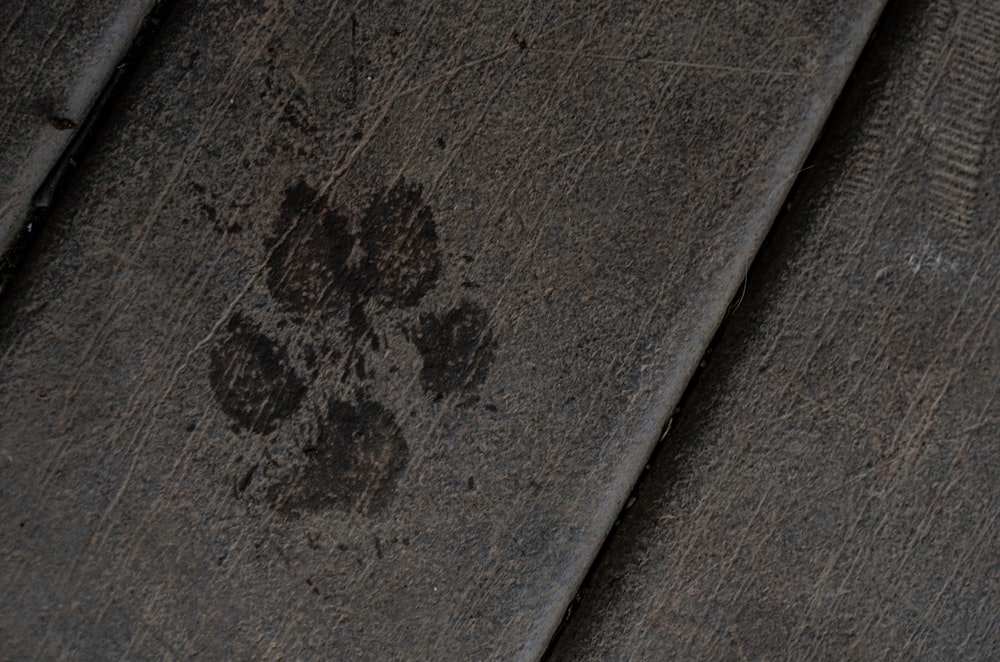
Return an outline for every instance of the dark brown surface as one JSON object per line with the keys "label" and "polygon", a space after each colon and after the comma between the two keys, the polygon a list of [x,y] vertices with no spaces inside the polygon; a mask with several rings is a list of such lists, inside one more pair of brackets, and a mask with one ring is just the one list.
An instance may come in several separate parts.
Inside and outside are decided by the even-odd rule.
{"label": "dark brown surface", "polygon": [[15,657],[366,657],[531,658],[544,649],[737,288],[879,12],[876,0],[843,7],[826,3],[621,3],[521,8],[463,3],[331,5],[302,3],[179,3],[79,177],[55,211],[37,253],[0,309],[0,456],[3,462],[0,633]]}
{"label": "dark brown surface", "polygon": [[0,257],[8,249],[27,219],[32,199],[69,144],[137,34],[143,18],[153,5],[153,0],[71,0],[64,2],[39,2],[32,0],[4,0],[0,5]]}
{"label": "dark brown surface", "polygon": [[754,271],[739,308],[727,324],[621,526],[614,534],[558,645],[554,659],[817,659],[1000,660],[1000,445],[998,292],[1000,288],[1000,105],[1000,5],[972,0],[931,0],[890,7],[805,184],[798,188]]}

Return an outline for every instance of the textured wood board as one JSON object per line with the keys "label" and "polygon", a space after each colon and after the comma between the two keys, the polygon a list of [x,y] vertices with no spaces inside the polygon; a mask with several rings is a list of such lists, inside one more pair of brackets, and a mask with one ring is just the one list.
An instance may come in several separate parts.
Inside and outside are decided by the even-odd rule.
{"label": "textured wood board", "polygon": [[875,20],[880,4],[639,3],[515,8],[460,3],[261,4],[180,3],[78,179],[53,216],[38,254],[0,310],[2,505],[2,635],[19,655],[370,657],[532,657],[544,649],[724,312]]}
{"label": "textured wood board", "polygon": [[1000,200],[1000,13],[995,2],[932,0],[889,8],[832,133],[825,137],[809,182],[794,193],[791,211],[780,219],[735,315],[730,319],[642,487],[590,579],[553,659],[998,659],[1000,655],[1000,497],[1000,411],[997,400],[1000,366],[1000,327],[998,323]]}
{"label": "textured wood board", "polygon": [[142,21],[154,4],[154,0],[78,0],[66,2],[35,2],[31,0],[10,0],[0,3],[0,165],[0,256],[9,247],[26,222],[33,198],[68,146],[139,31]]}

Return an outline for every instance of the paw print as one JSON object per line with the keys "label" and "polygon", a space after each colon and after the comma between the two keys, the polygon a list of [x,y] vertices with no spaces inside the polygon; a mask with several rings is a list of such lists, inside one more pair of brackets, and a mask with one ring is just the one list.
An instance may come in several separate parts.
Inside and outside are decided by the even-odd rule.
{"label": "paw print", "polygon": [[[365,362],[386,343],[394,320],[404,319],[402,337],[423,357],[418,382],[433,403],[453,393],[475,389],[488,374],[495,348],[487,311],[467,299],[447,311],[419,311],[420,304],[441,275],[442,259],[433,211],[423,201],[421,188],[401,180],[371,196],[365,211],[356,217],[323,199],[303,181],[287,189],[281,213],[266,244],[272,255],[267,266],[266,287],[274,303],[274,317],[287,317],[296,332],[283,344],[246,313],[234,313],[214,341],[209,360],[209,377],[217,405],[231,420],[235,431],[266,441],[264,455],[236,484],[236,493],[243,493],[254,482],[254,493],[283,513],[303,515],[332,508],[347,512],[376,513],[387,507],[410,460],[409,445],[393,411],[375,397]],[[285,421],[293,425],[294,447],[277,443],[275,433]]]}

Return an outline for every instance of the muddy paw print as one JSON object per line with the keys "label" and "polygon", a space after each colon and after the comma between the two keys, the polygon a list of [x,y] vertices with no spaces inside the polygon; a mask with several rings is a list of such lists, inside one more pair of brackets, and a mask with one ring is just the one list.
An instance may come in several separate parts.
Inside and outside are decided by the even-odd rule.
{"label": "muddy paw print", "polygon": [[[249,489],[281,512],[302,515],[332,508],[347,512],[376,513],[386,508],[409,461],[410,449],[394,412],[375,397],[365,362],[387,342],[393,328],[403,328],[402,340],[412,344],[423,358],[418,380],[433,403],[453,393],[475,389],[487,375],[495,349],[487,311],[470,300],[445,311],[419,311],[419,304],[434,286],[443,268],[433,211],[423,201],[421,188],[401,181],[372,195],[364,213],[354,216],[320,198],[315,190],[301,182],[287,190],[282,210],[266,245],[270,253],[265,284],[276,305],[273,317],[290,322],[289,340],[282,343],[247,314],[235,313],[215,339],[210,356],[210,379],[216,402],[240,434],[252,434],[265,441],[263,455],[235,484],[240,495]],[[275,432],[285,422],[292,424],[294,445],[282,444]],[[408,370],[409,366],[393,366],[393,373]]]}

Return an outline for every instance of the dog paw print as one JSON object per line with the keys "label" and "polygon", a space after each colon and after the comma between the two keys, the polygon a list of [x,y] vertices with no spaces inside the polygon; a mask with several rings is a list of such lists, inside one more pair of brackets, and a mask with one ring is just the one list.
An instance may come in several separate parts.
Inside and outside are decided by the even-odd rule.
{"label": "dog paw print", "polygon": [[[236,484],[236,493],[244,493],[253,481],[255,493],[283,513],[306,514],[333,508],[346,512],[377,513],[387,507],[408,464],[411,451],[395,413],[375,396],[365,362],[392,336],[391,329],[401,325],[403,342],[411,343],[422,359],[418,380],[432,404],[451,394],[475,389],[487,375],[496,349],[485,308],[467,299],[446,310],[421,310],[421,303],[442,272],[442,258],[433,211],[423,202],[422,189],[401,180],[371,196],[364,213],[353,215],[322,198],[303,181],[287,189],[281,213],[266,244],[270,253],[265,282],[275,306],[272,317],[286,319],[297,333],[268,332],[248,313],[235,313],[216,336],[210,351],[209,376],[216,403],[240,434],[255,435],[265,453]],[[294,446],[280,443],[275,432],[286,422],[293,426]],[[407,370],[408,366],[393,366],[393,371]]]}

